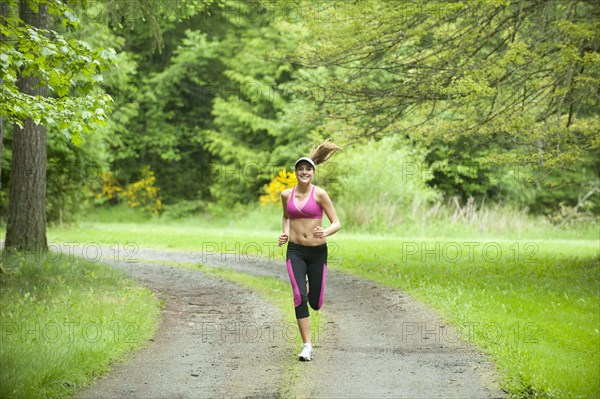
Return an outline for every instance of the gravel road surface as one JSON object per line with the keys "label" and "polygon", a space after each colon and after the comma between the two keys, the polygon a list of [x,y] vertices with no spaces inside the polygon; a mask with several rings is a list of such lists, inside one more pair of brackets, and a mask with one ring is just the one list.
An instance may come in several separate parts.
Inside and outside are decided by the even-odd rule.
{"label": "gravel road surface", "polygon": [[[161,325],[155,337],[145,347],[114,366],[110,373],[79,393],[76,398],[266,398],[289,397],[354,398],[503,398],[507,396],[498,386],[498,376],[493,365],[470,345],[468,337],[449,326],[434,310],[403,293],[329,268],[322,314],[327,321],[313,329],[314,360],[310,362],[298,362],[295,356],[299,349],[292,343],[297,331],[296,326],[283,322],[285,315],[258,294],[226,280],[194,270],[173,266],[173,262],[199,263],[211,267],[225,267],[255,276],[271,276],[289,282],[283,259],[263,261],[231,254],[226,255],[154,250],[139,250],[133,259],[117,262],[108,255],[103,261],[124,272],[155,292],[165,302]],[[293,312],[291,288],[289,312]]]}

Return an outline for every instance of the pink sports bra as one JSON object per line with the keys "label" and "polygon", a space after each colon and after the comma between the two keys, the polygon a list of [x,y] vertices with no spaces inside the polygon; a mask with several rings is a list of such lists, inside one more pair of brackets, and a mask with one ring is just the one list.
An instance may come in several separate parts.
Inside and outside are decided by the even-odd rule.
{"label": "pink sports bra", "polygon": [[322,219],[323,215],[323,211],[322,207],[318,204],[314,197],[315,186],[313,185],[311,192],[307,200],[302,204],[297,204],[295,200],[295,192],[297,185],[292,190],[291,196],[287,203],[286,207],[289,219],[309,218],[314,219]]}

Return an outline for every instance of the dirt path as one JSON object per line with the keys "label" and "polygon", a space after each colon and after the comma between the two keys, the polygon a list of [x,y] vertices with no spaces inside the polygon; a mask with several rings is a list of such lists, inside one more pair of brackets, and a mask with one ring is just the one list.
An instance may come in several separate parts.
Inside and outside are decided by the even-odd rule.
{"label": "dirt path", "polygon": [[196,262],[209,266],[228,267],[243,273],[278,277],[288,283],[287,272],[282,262],[250,262],[235,255],[209,255],[198,253],[143,250],[136,253],[139,263],[112,263],[156,292],[166,302],[162,324],[153,342],[114,368],[110,374],[79,394],[77,398],[140,398],[271,397],[432,398],[497,398],[507,396],[497,387],[497,377],[492,364],[470,347],[430,309],[404,294],[346,274],[329,270],[323,312],[329,322],[314,329],[313,336],[315,351],[313,362],[297,363],[290,342],[296,333],[294,327],[281,322],[283,315],[256,293],[240,288],[234,284],[196,271],[164,265],[160,261]]}

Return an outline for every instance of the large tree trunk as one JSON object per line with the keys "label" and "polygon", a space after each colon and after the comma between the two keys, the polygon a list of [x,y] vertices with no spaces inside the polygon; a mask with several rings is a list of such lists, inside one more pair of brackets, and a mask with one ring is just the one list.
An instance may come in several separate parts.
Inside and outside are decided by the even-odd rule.
{"label": "large tree trunk", "polygon": [[[13,125],[12,154],[11,173],[6,237],[5,247],[11,249],[31,251],[47,251],[45,207],[47,150],[46,145],[46,126],[37,125],[30,119],[26,119],[22,129],[17,125]],[[49,25],[49,16],[46,5],[40,4],[38,13],[33,12],[27,5],[27,0],[20,0],[19,13],[23,22],[37,28],[47,29]],[[36,87],[38,80],[35,76],[19,76],[19,88],[21,92],[31,95],[47,96],[48,91],[47,86]]]}
{"label": "large tree trunk", "polygon": [[[2,115],[0,115],[0,190],[2,186],[2,162],[3,148],[4,126],[4,119]],[[3,1],[0,4],[0,15],[4,20],[8,15],[8,4]],[[6,38],[4,34],[0,34],[0,41],[4,42]],[[3,79],[0,79],[0,85],[4,84],[3,83]],[[1,214],[0,217],[1,220]]]}

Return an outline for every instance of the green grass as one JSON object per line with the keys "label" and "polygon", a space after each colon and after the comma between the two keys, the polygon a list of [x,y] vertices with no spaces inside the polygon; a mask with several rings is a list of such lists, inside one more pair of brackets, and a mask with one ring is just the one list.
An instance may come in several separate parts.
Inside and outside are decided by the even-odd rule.
{"label": "green grass", "polygon": [[8,273],[0,275],[1,331],[0,368],[0,398],[53,398],[66,397],[108,370],[111,363],[121,358],[128,352],[143,345],[153,335],[158,323],[159,302],[151,292],[127,279],[120,273],[104,265],[74,259],[70,261],[64,259],[30,255],[26,257],[3,257],[3,264]]}
{"label": "green grass", "polygon": [[143,224],[146,223],[153,223],[153,218],[146,213],[138,209],[119,204],[119,205],[94,208],[86,208],[77,220],[94,223],[111,223],[123,221],[127,221],[131,223]]}
{"label": "green grass", "polygon": [[[600,220],[582,223],[568,228],[561,228],[551,224],[545,218],[529,215],[524,211],[516,210],[505,206],[496,205],[484,207],[477,212],[478,217],[468,222],[462,221],[454,222],[455,207],[443,206],[435,216],[427,216],[429,209],[421,209],[412,217],[408,217],[402,222],[387,226],[371,223],[367,226],[369,236],[384,234],[388,236],[443,238],[447,239],[472,237],[494,239],[500,238],[521,239],[597,239]],[[78,224],[82,227],[98,224],[127,224],[173,226],[181,228],[204,228],[249,231],[269,231],[278,232],[281,227],[281,207],[277,205],[261,205],[240,207],[232,209],[215,208],[213,214],[198,214],[175,220],[167,217],[152,217],[137,210],[121,205],[90,210],[80,220]],[[366,228],[354,227],[344,224],[344,233],[364,234]],[[343,209],[338,212],[343,223]],[[407,212],[397,212],[402,215]]]}
{"label": "green grass", "polygon": [[[598,289],[600,282],[600,266],[597,241],[539,240],[518,241],[504,240],[486,241],[478,240],[479,246],[464,243],[475,241],[455,240],[451,241],[435,240],[377,239],[347,237],[339,242],[340,247],[338,267],[351,273],[402,289],[437,308],[447,319],[462,330],[462,336],[474,342],[494,359],[504,377],[503,385],[515,396],[596,398],[600,396],[600,331],[600,299]],[[463,256],[458,262],[448,262],[457,258],[457,253]],[[487,245],[488,251],[481,251]]]}

